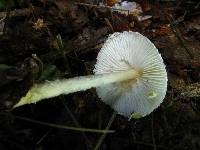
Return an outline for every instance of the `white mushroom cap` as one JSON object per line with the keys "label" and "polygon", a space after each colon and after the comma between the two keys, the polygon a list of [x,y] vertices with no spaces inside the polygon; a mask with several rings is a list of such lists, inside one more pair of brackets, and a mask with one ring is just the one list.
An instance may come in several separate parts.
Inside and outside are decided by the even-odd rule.
{"label": "white mushroom cap", "polygon": [[144,116],[150,113],[161,104],[166,94],[167,86],[167,75],[164,63],[162,58],[157,49],[154,45],[149,39],[142,35],[136,32],[126,32],[121,33],[115,33],[110,36],[103,46],[98,55],[97,60],[94,71],[95,74],[102,74],[114,72],[118,72],[131,69],[141,72],[141,76],[135,80],[131,80],[104,85],[100,87],[97,87],[97,94],[103,101],[109,105],[120,114],[125,116],[130,117],[132,113],[138,113]]}

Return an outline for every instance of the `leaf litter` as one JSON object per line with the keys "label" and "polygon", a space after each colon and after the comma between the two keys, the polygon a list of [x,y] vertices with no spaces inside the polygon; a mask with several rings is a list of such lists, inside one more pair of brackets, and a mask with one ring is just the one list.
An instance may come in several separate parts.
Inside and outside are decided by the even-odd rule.
{"label": "leaf litter", "polygon": [[[117,1],[109,0],[105,1],[95,0],[82,0],[78,1],[62,0],[53,1],[49,0],[19,1],[9,0],[5,5],[1,5],[0,12],[0,82],[1,94],[0,106],[1,110],[0,115],[1,119],[0,124],[0,141],[1,149],[30,149],[34,148],[47,149],[61,149],[61,147],[67,149],[94,149],[98,142],[103,149],[169,149],[181,149],[183,150],[200,148],[199,138],[200,128],[200,84],[200,52],[199,3],[192,0],[174,1]],[[159,50],[164,60],[167,67],[169,81],[168,92],[163,104],[157,110],[147,117],[129,121],[128,119],[118,115],[114,119],[110,129],[116,132],[108,135],[100,142],[99,135],[95,133],[87,133],[81,134],[67,130],[60,129],[56,129],[51,126],[44,126],[21,120],[15,116],[20,116],[40,121],[69,126],[75,126],[80,128],[103,129],[107,126],[113,111],[99,100],[94,89],[61,97],[55,98],[50,101],[46,101],[33,105],[27,106],[14,110],[9,110],[30,88],[35,83],[62,78],[66,78],[83,75],[91,74],[95,63],[97,54],[108,35],[114,32],[119,31],[130,30],[139,32],[151,39]],[[137,13],[130,13],[130,10],[129,4],[136,6]],[[129,8],[128,12],[122,8],[125,3]],[[70,109],[67,112],[65,105]],[[35,145],[39,141],[39,145]]]}

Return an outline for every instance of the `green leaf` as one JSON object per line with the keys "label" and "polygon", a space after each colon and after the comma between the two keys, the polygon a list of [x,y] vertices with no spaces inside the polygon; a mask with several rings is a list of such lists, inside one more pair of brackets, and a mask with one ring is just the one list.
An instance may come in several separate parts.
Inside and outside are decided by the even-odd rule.
{"label": "green leaf", "polygon": [[4,0],[0,0],[0,9],[3,8],[7,7],[6,6],[6,1]]}
{"label": "green leaf", "polygon": [[14,67],[10,66],[9,66],[5,64],[0,64],[0,70],[6,70]]}
{"label": "green leaf", "polygon": [[132,113],[129,119],[129,120],[134,119],[139,119],[143,117],[144,116],[140,113],[136,112],[134,113]]}
{"label": "green leaf", "polygon": [[42,74],[39,79],[40,81],[49,80],[54,80],[60,78],[61,74],[60,72],[55,65],[48,65],[44,68],[44,72],[43,70]]}

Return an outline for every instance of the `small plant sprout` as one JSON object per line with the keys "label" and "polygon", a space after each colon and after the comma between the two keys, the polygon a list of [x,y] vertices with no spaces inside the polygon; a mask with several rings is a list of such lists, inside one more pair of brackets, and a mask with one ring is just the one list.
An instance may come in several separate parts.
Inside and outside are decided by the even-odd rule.
{"label": "small plant sprout", "polygon": [[66,79],[51,81],[41,84],[35,84],[28,92],[25,97],[22,97],[20,101],[13,108],[26,104],[35,103],[43,99],[54,97],[63,94],[67,94],[79,91],[83,91],[96,86],[97,93],[101,100],[112,107],[116,111],[120,114],[129,117],[135,116],[132,114],[137,114],[137,116],[144,116],[152,112],[156,108],[158,107],[163,100],[165,96],[167,88],[167,75],[163,59],[154,45],[149,39],[136,32],[126,32],[112,34],[107,40],[101,49],[98,55],[94,71],[95,75],[77,77],[70,79]]}

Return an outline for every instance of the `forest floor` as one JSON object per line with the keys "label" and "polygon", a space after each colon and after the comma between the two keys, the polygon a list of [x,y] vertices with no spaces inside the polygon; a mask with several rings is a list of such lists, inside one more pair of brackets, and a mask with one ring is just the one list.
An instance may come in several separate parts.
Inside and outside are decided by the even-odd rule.
{"label": "forest floor", "polygon": [[[108,0],[101,7],[99,6],[100,0],[83,0],[79,1],[61,0],[8,0],[5,5],[0,3],[0,123],[0,150],[28,150],[34,149],[38,150],[55,149],[80,150],[102,149],[103,150],[128,150],[133,149],[137,150],[146,149],[160,150],[164,149],[177,150],[200,150],[200,3],[194,0],[160,0],[148,1],[136,0],[138,12],[126,15],[119,10],[114,10],[111,6],[117,1],[113,0]],[[42,101],[35,104],[27,105],[11,110],[12,106],[27,92],[34,83],[39,83],[44,81],[93,74],[94,65],[98,53],[109,34],[116,32],[126,31],[139,32],[147,37],[155,44],[162,56],[166,65],[168,76],[168,87],[167,94],[161,106],[149,115],[139,119],[133,119],[130,121],[125,117],[118,115],[115,117],[110,128],[109,126],[112,119],[113,110],[99,99],[94,88],[83,92],[79,92]],[[107,133],[102,142],[99,141],[103,133],[87,132],[84,128],[95,129],[108,129],[114,133]],[[76,127],[83,131],[78,131],[63,129],[65,126]]]}

